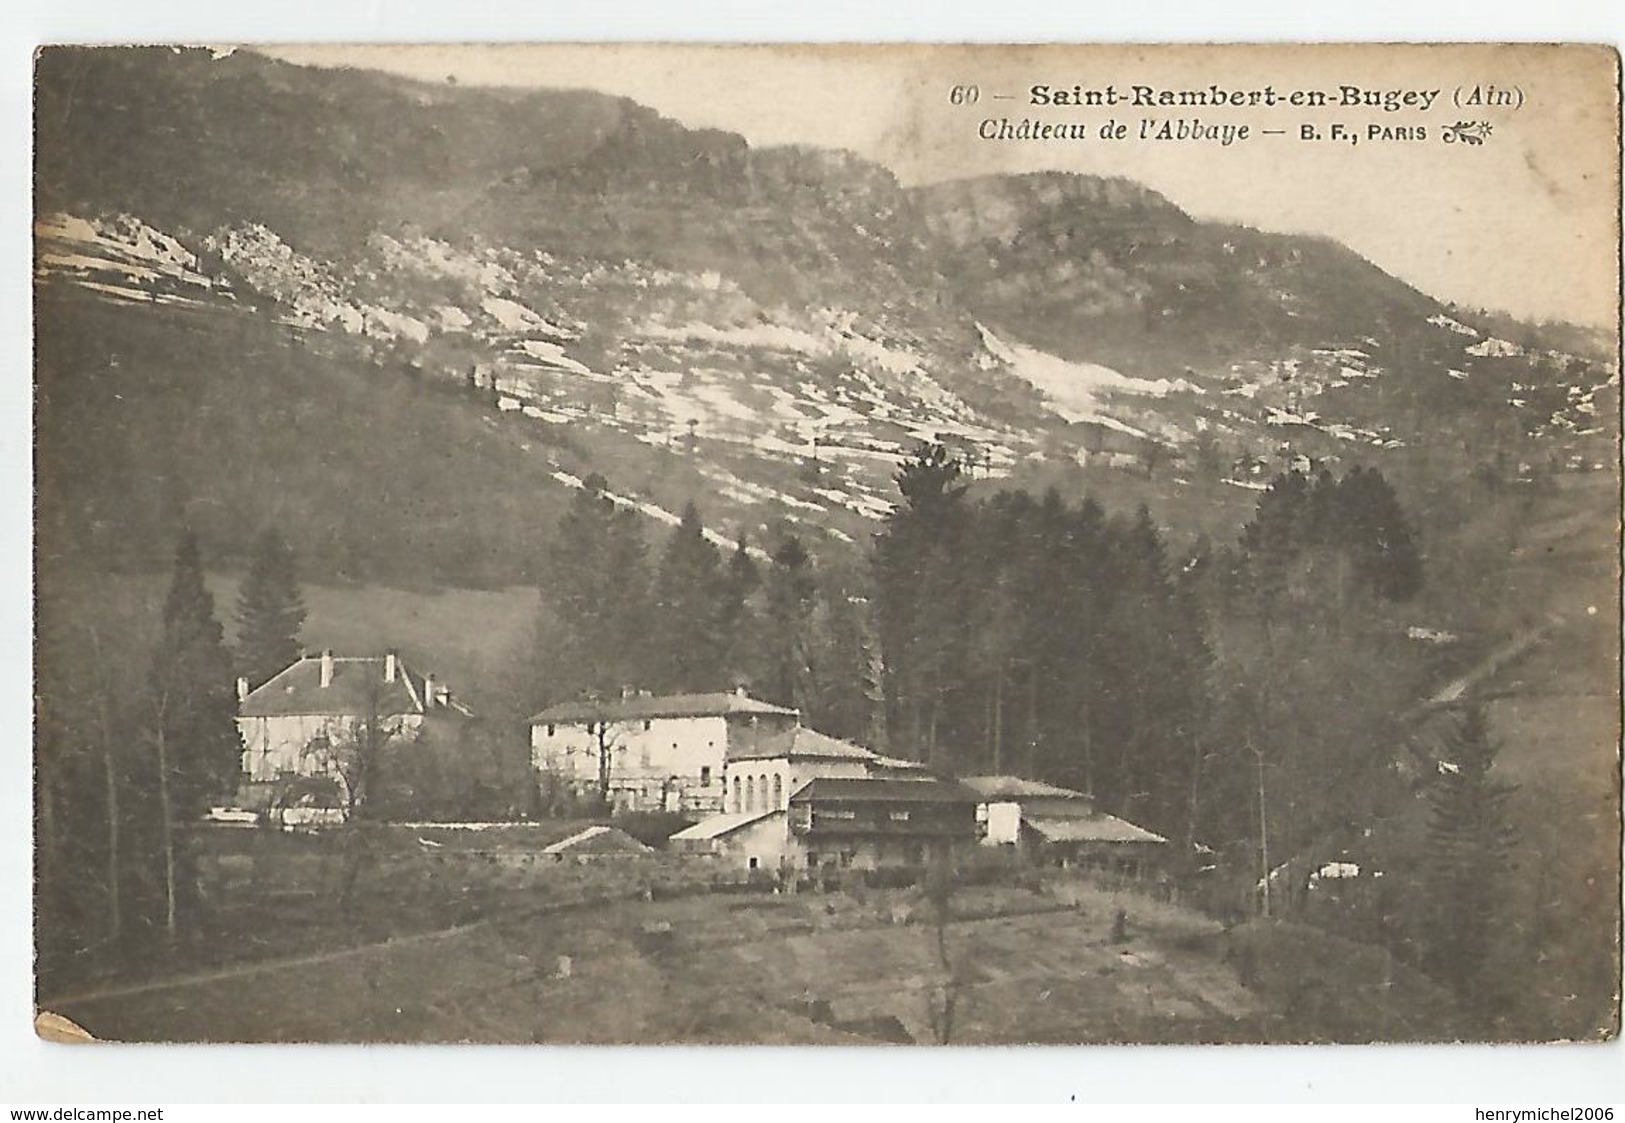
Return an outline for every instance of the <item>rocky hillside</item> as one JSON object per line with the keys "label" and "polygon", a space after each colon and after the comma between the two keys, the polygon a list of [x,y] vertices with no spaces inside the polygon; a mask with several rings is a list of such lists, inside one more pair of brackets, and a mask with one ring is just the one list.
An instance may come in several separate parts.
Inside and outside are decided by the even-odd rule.
{"label": "rocky hillside", "polygon": [[[950,441],[989,479],[1087,467],[1091,487],[1150,477],[1158,490],[1248,488],[1295,458],[1372,462],[1441,451],[1465,472],[1480,462],[1582,468],[1606,461],[1618,376],[1600,357],[1559,350],[1533,330],[1505,339],[1330,242],[1194,221],[1163,197],[1129,182],[1054,174],[978,179],[905,190],[886,169],[839,151],[752,148],[733,134],[691,130],[628,101],[587,93],[434,87],[372,73],[305,69],[244,52],[57,49],[38,62],[36,275],[41,298],[39,474],[70,544],[153,542],[178,519],[201,523],[225,546],[245,526],[301,510],[300,545],[329,568],[394,569],[417,537],[439,543],[435,579],[520,580],[558,494],[601,472],[624,501],[668,523],[687,498],[699,499],[719,544],[797,524],[832,546],[862,540],[888,508],[894,464],[919,439]],[[350,505],[323,500],[311,463],[326,480],[412,475],[409,496],[435,513],[384,558]],[[274,428],[231,413],[248,391],[280,422]],[[168,449],[162,488],[141,480],[157,449]],[[82,455],[86,419],[106,445]],[[210,427],[232,439],[175,440]],[[386,450],[407,429],[412,448]]]}

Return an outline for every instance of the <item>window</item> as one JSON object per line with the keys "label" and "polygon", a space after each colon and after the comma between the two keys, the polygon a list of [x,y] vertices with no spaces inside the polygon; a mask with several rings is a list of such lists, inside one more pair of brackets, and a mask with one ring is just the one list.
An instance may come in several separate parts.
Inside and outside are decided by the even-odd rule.
{"label": "window", "polygon": [[849,821],[856,819],[856,810],[843,808],[824,809],[817,812],[817,817],[822,819]]}
{"label": "window", "polygon": [[546,736],[553,737],[556,731],[556,725],[550,722],[546,727]]}
{"label": "window", "polygon": [[906,810],[893,810],[889,812],[889,819],[893,822],[907,822],[910,818],[910,812]]}
{"label": "window", "polygon": [[647,768],[651,766],[651,752],[650,747],[646,741],[640,747],[640,762],[643,768]]}
{"label": "window", "polygon": [[711,783],[711,779],[712,771],[710,766],[702,766],[700,773],[700,787],[709,787]]}
{"label": "window", "polygon": [[783,807],[782,796],[782,776],[778,774],[773,775],[772,797],[773,803],[772,805],[775,810]]}
{"label": "window", "polygon": [[755,807],[755,782],[754,777],[746,777],[745,788],[745,799],[744,810],[747,812],[754,811]]}
{"label": "window", "polygon": [[757,857],[750,857],[748,860],[748,868],[751,870],[756,870],[759,866],[759,861]]}
{"label": "window", "polygon": [[735,813],[739,813],[743,811],[742,796],[742,779],[736,775],[733,779],[733,809]]}
{"label": "window", "polygon": [[643,730],[647,732],[651,730],[652,726],[652,723],[650,719],[643,719]]}

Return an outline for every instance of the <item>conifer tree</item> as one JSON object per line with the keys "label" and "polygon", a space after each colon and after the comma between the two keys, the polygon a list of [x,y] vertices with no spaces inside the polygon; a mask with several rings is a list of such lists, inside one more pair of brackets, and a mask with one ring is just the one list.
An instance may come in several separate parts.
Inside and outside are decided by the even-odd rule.
{"label": "conifer tree", "polygon": [[276,529],[269,527],[257,538],[253,562],[239,594],[237,609],[239,667],[252,685],[258,686],[296,660],[300,653],[298,638],[306,613],[298,583],[293,552]]}
{"label": "conifer tree", "polygon": [[815,709],[810,713],[814,727],[833,736],[864,742],[871,734],[871,700],[875,686],[871,678],[872,645],[867,626],[868,600],[838,576],[824,574],[820,585],[817,635],[819,644],[817,660],[820,671]]}
{"label": "conifer tree", "polygon": [[173,939],[183,921],[181,894],[189,891],[190,864],[184,848],[186,827],[205,811],[209,800],[229,793],[240,768],[241,741],[234,721],[236,708],[230,665],[212,595],[206,588],[197,538],[187,532],[177,547],[172,581],[162,614],[162,632],[151,670],[148,738],[153,748],[160,820],[166,932]]}
{"label": "conifer tree", "polygon": [[752,601],[762,582],[760,567],[751,553],[746,536],[742,533],[721,577],[718,626],[723,645],[723,671],[729,685],[749,680],[759,667],[758,625]]}
{"label": "conifer tree", "polygon": [[659,665],[650,669],[655,684],[668,691],[700,691],[721,689],[728,684],[722,682],[728,651],[728,635],[723,629],[725,585],[718,551],[703,537],[703,524],[696,506],[691,501],[686,506],[661,558],[654,586],[653,630]]}
{"label": "conifer tree", "polygon": [[786,536],[773,551],[764,587],[766,603],[765,622],[766,669],[769,677],[764,692],[766,699],[809,712],[816,705],[813,623],[818,591],[812,560],[798,537],[792,534]]}
{"label": "conifer tree", "polygon": [[557,701],[586,693],[607,697],[623,686],[634,685],[645,675],[649,589],[645,545],[635,516],[609,499],[607,481],[595,472],[573,498],[550,547],[541,585],[543,612],[538,634],[538,665],[544,697]]}
{"label": "conifer tree", "polygon": [[1482,710],[1475,706],[1465,710],[1441,747],[1441,773],[1427,792],[1431,816],[1428,830],[1427,883],[1429,904],[1424,955],[1428,969],[1482,1009],[1492,1005],[1496,997],[1489,957],[1495,936],[1505,916],[1506,884],[1516,840],[1505,806],[1517,787],[1492,775],[1498,748],[1490,737]]}
{"label": "conifer tree", "polygon": [[1384,600],[1406,601],[1418,592],[1423,581],[1422,562],[1415,536],[1393,489],[1378,470],[1355,467],[1338,485],[1336,502],[1338,522],[1346,548],[1354,565],[1355,578]]}
{"label": "conifer tree", "polygon": [[903,503],[892,513],[875,543],[875,580],[879,601],[878,630],[884,663],[892,742],[929,761],[936,753],[939,729],[958,669],[963,666],[968,627],[962,604],[961,564],[967,516],[966,487],[960,462],[939,443],[921,446],[896,476]]}

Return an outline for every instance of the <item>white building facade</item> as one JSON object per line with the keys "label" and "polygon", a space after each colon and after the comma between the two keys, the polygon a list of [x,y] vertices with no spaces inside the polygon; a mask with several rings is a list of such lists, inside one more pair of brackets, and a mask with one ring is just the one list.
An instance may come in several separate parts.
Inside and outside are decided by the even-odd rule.
{"label": "white building facade", "polygon": [[466,709],[431,675],[416,675],[393,651],[380,656],[336,657],[330,651],[303,657],[255,689],[239,678],[237,724],[243,747],[241,765],[244,779],[261,784],[292,776],[316,776],[332,771],[332,758],[312,749],[322,741],[339,745],[352,740],[365,722],[372,721],[393,740],[415,740],[422,731],[425,714],[438,709],[467,715]]}
{"label": "white building facade", "polygon": [[548,708],[530,718],[530,753],[533,778],[543,793],[563,790],[578,798],[593,798],[607,785],[609,802],[616,811],[662,811],[708,815],[721,812],[727,804],[725,775],[731,752],[744,752],[757,743],[796,728],[797,712],[735,692],[662,696],[626,695],[617,701],[568,703]]}

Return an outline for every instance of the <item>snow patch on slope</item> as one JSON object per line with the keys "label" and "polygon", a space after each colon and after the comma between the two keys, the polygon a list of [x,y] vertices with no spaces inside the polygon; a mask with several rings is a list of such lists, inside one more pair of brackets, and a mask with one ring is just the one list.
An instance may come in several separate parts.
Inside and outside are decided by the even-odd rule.
{"label": "snow patch on slope", "polygon": [[1477,330],[1441,313],[1428,318],[1426,322],[1433,326],[1445,328],[1454,333],[1470,337],[1477,338],[1480,334]]}
{"label": "snow patch on slope", "polygon": [[1474,345],[1465,349],[1466,354],[1478,357],[1487,357],[1508,358],[1521,356],[1525,351],[1522,347],[1514,343],[1493,337],[1489,337]]}
{"label": "snow patch on slope", "polygon": [[1202,389],[1183,379],[1145,379],[1127,376],[1099,364],[1070,361],[1021,343],[1002,340],[979,322],[976,326],[986,349],[1015,375],[1038,389],[1045,397],[1051,411],[1069,422],[1088,421],[1140,435],[1137,431],[1106,414],[1103,399],[1114,394],[1161,397],[1177,392],[1201,394]]}

